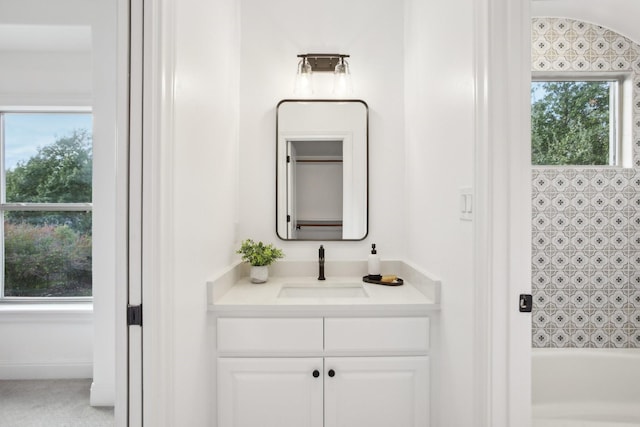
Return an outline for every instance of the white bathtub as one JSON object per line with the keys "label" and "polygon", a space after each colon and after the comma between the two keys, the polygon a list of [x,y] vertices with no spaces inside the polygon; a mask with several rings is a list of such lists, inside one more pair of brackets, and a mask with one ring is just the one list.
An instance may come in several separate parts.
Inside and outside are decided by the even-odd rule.
{"label": "white bathtub", "polygon": [[532,368],[532,395],[533,427],[640,427],[640,349],[533,349]]}

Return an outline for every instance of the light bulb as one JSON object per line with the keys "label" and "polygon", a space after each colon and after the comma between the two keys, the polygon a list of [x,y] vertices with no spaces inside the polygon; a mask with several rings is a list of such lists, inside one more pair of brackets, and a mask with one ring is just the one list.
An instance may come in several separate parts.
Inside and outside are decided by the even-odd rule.
{"label": "light bulb", "polygon": [[348,63],[342,57],[340,61],[335,68],[334,75],[333,94],[336,96],[343,96],[350,95],[353,91],[350,72]]}
{"label": "light bulb", "polygon": [[308,58],[302,58],[298,65],[298,70],[297,70],[295,86],[294,91],[295,94],[301,96],[307,96],[313,94],[312,68],[307,59]]}

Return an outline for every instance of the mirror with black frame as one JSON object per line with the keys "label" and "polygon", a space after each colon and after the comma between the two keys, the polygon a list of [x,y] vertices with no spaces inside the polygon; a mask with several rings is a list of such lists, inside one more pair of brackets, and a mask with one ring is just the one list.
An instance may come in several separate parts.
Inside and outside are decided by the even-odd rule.
{"label": "mirror with black frame", "polygon": [[279,238],[287,240],[363,240],[368,234],[368,105],[362,100],[282,100],[277,107],[276,132],[276,230]]}

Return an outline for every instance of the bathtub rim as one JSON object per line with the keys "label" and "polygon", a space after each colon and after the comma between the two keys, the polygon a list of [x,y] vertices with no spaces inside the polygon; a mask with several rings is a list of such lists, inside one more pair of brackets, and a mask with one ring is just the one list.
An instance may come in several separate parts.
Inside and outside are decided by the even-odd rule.
{"label": "bathtub rim", "polygon": [[[532,348],[532,414],[534,419],[554,419],[596,421],[614,419],[618,422],[636,423],[640,424],[640,348]],[[580,376],[581,370],[589,365],[598,370],[587,376]],[[589,391],[594,391],[595,398],[588,398]],[[577,389],[575,395],[571,395],[568,390]],[[585,385],[596,386],[591,390]],[[555,362],[556,366],[548,367]]]}

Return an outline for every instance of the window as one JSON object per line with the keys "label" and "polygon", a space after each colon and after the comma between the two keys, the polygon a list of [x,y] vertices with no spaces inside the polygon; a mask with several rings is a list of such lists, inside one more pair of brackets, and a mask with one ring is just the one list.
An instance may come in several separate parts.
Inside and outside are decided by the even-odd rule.
{"label": "window", "polygon": [[0,298],[90,297],[92,286],[92,227],[92,114],[87,111],[66,112],[0,112],[0,131],[1,165],[0,212],[4,220],[2,235],[3,272]]}
{"label": "window", "polygon": [[619,103],[621,81],[616,78],[563,79],[535,80],[531,84],[532,165],[620,165],[622,160]]}

